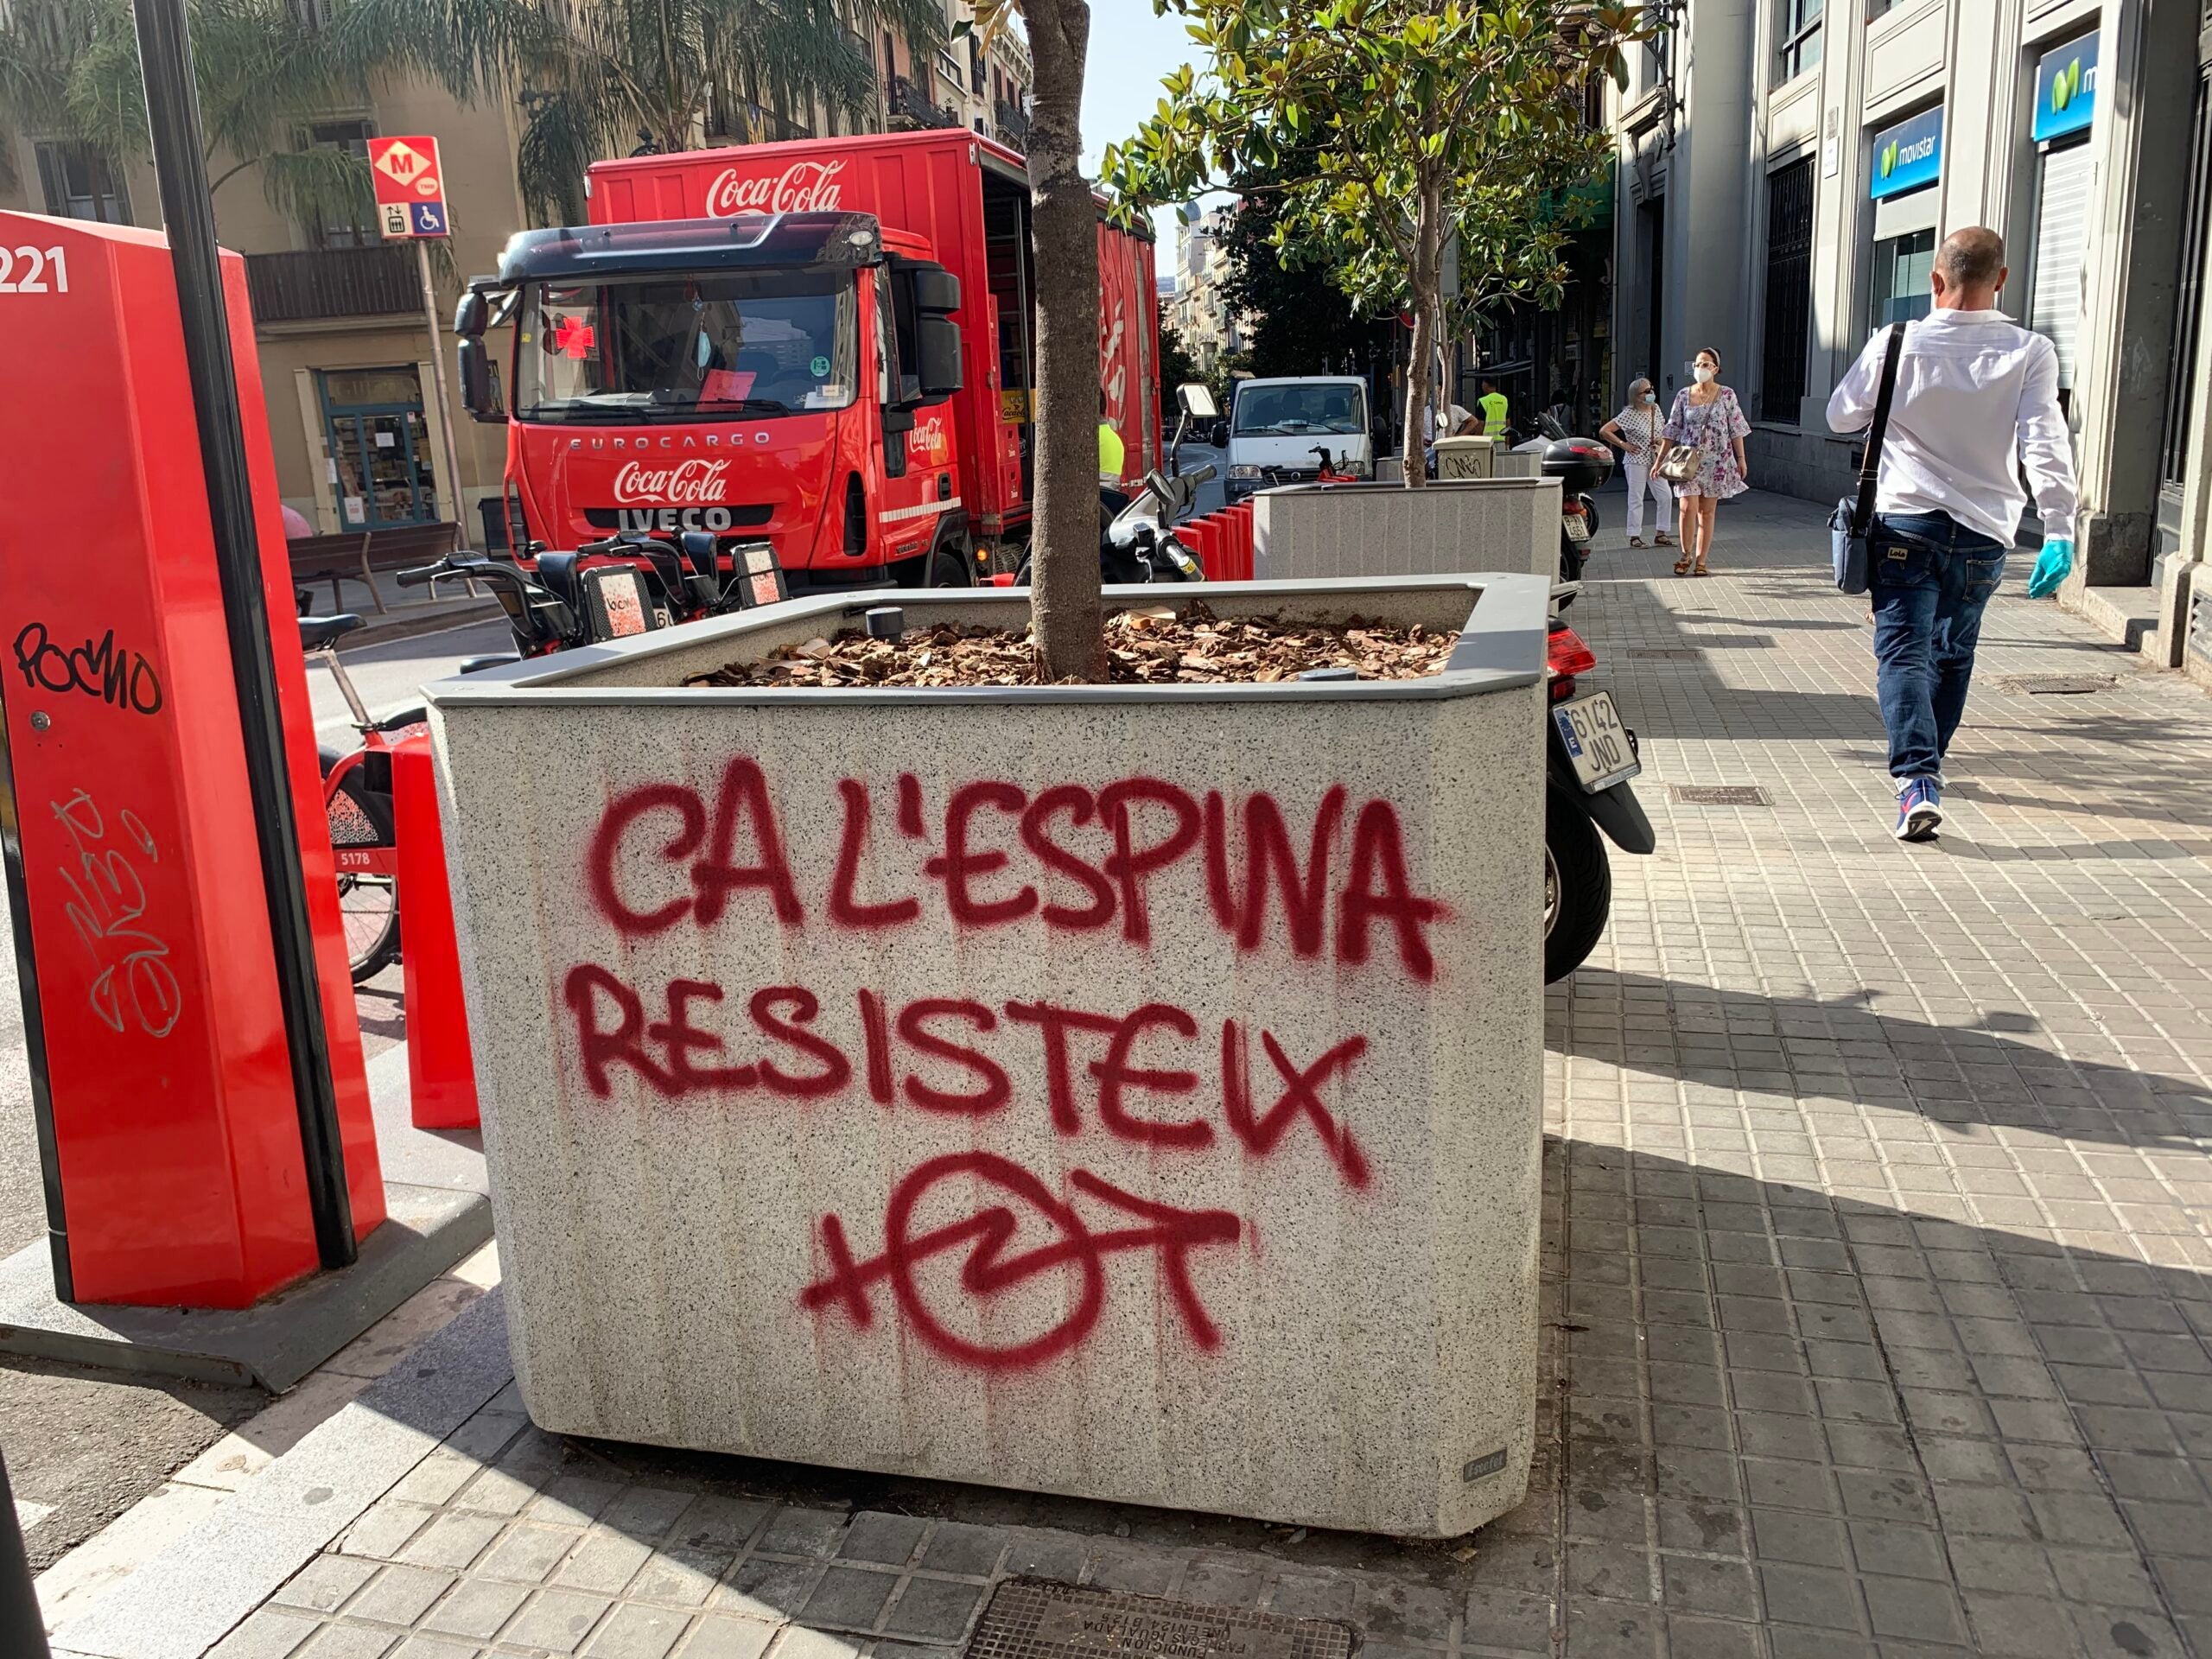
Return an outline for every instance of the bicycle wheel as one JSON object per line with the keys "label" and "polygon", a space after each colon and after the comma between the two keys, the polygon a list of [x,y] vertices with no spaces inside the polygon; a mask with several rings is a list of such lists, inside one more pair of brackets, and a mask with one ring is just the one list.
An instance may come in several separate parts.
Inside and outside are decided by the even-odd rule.
{"label": "bicycle wheel", "polygon": [[342,874],[338,878],[340,902],[353,982],[358,985],[373,977],[398,957],[400,944],[400,926],[396,881],[389,877]]}

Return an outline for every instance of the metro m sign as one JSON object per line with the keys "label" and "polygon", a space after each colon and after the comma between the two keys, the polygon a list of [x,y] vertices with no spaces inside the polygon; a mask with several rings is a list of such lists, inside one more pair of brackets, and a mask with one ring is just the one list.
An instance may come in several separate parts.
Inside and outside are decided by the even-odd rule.
{"label": "metro m sign", "polygon": [[448,236],[450,232],[436,138],[410,136],[372,138],[367,142],[380,230],[386,239]]}

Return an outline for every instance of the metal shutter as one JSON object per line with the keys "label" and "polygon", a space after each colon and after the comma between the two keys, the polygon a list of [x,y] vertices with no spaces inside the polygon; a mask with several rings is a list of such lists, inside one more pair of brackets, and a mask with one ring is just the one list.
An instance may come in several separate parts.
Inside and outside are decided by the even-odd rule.
{"label": "metal shutter", "polygon": [[2071,388],[2075,379],[2076,336],[2082,302],[2082,283],[2089,223],[2093,170],[2091,145],[2082,143],[2047,152],[2043,157],[2030,326],[2051,339],[2056,349],[2061,388]]}

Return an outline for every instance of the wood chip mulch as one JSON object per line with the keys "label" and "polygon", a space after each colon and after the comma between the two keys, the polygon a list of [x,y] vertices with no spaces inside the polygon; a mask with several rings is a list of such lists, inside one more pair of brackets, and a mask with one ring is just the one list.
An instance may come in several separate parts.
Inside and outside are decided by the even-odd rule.
{"label": "wood chip mulch", "polygon": [[[1317,669],[1352,669],[1363,679],[1401,679],[1430,676],[1443,668],[1459,634],[1374,624],[1354,618],[1343,626],[1319,626],[1272,618],[1218,620],[1202,601],[1192,601],[1179,613],[1166,607],[1127,610],[1109,615],[1106,626],[1111,683],[1196,683],[1285,681]],[[798,687],[1023,686],[1040,683],[1027,632],[979,626],[912,628],[897,642],[873,639],[857,628],[779,649],[765,660],[733,663],[687,678],[686,685]]]}

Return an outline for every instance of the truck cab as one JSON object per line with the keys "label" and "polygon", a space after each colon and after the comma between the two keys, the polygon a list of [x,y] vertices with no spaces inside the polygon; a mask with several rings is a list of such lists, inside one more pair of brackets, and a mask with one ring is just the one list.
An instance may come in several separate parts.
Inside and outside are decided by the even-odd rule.
{"label": "truck cab", "polygon": [[882,585],[953,585],[971,580],[969,527],[958,490],[957,435],[946,401],[961,388],[960,284],[923,239],[857,212],[784,212],[523,232],[507,244],[497,276],[474,280],[458,315],[464,401],[475,418],[506,423],[508,514],[533,542],[569,549],[625,532],[709,532],[734,562],[748,544],[769,543],[794,592]]}
{"label": "truck cab", "polygon": [[1320,467],[1319,448],[1326,448],[1336,473],[1365,478],[1373,475],[1373,454],[1365,382],[1356,376],[1243,378],[1236,386],[1228,432],[1226,493],[1231,503],[1272,485],[1314,480]]}

